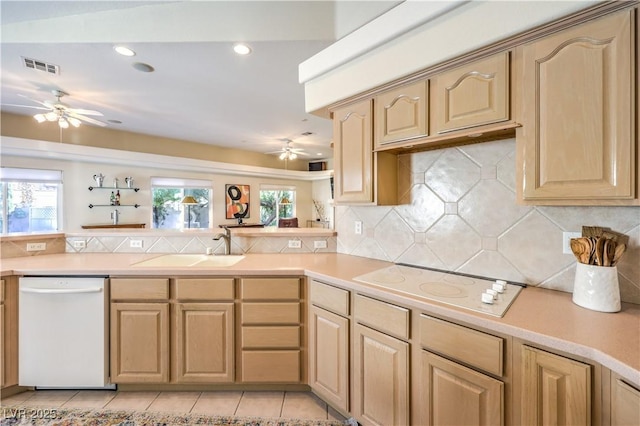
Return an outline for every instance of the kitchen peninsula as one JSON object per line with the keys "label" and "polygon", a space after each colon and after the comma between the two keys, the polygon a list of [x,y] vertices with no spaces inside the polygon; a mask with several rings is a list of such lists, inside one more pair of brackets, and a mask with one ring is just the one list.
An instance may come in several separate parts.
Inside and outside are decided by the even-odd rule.
{"label": "kitchen peninsula", "polygon": [[[388,262],[335,253],[293,254],[248,254],[233,266],[220,268],[176,267],[141,268],[135,264],[160,254],[69,253],[3,259],[2,272],[5,287],[16,286],[18,276],[95,275],[110,277],[111,282],[126,285],[130,289],[151,279],[167,288],[166,303],[180,307],[179,285],[201,283],[200,291],[223,281],[231,283],[229,301],[235,308],[235,356],[236,370],[255,374],[251,369],[252,357],[274,352],[298,355],[297,373],[262,381],[258,375],[246,380],[230,371],[230,381],[238,386],[258,383],[275,389],[309,387],[345,415],[362,418],[357,401],[367,397],[358,380],[366,366],[356,363],[342,372],[346,381],[346,405],[341,405],[327,393],[326,376],[318,377],[326,367],[319,363],[327,358],[314,356],[334,347],[331,340],[323,340],[321,348],[314,344],[314,336],[327,331],[317,319],[318,312],[329,318],[336,318],[334,301],[343,300],[346,305],[344,317],[352,333],[373,333],[375,318],[366,319],[366,312],[376,312],[386,320],[383,326],[407,331],[400,341],[406,349],[405,381],[397,382],[405,391],[406,400],[389,402],[388,413],[414,419],[411,424],[422,424],[422,404],[410,404],[426,391],[421,384],[425,369],[457,360],[454,368],[502,383],[504,411],[499,413],[501,419],[519,419],[527,413],[525,392],[530,392],[525,366],[533,360],[549,357],[582,365],[588,373],[589,392],[587,410],[590,416],[611,416],[612,403],[608,395],[617,384],[638,386],[640,382],[640,332],[640,310],[637,305],[623,303],[623,311],[613,314],[594,312],[573,304],[569,293],[529,287],[524,289],[503,317],[498,318],[389,291],[353,280],[357,276],[394,265]],[[297,310],[296,325],[300,330],[298,350],[275,349],[273,341],[263,350],[245,347],[250,331],[259,326],[245,326],[248,305],[261,305],[248,299],[249,283],[253,291],[266,292],[255,301],[273,297],[278,299],[265,305],[290,306],[293,300],[278,288],[293,279]],[[176,376],[167,372],[165,379],[139,382],[138,386],[149,389],[159,386],[189,386],[194,380],[176,380]],[[447,331],[445,336],[458,336],[460,340],[450,348],[436,335],[429,332],[443,328]],[[467,346],[490,357],[490,364],[458,352]],[[479,338],[500,344],[487,352],[475,340]],[[269,330],[289,330],[292,326],[287,319],[283,326],[269,325]],[[360,347],[357,340],[346,344],[366,354],[369,349]],[[378,333],[395,341],[397,332]],[[122,381],[120,387],[124,390],[130,381]],[[363,303],[369,308],[365,311],[360,310]],[[396,317],[395,312],[402,312],[404,317]],[[382,360],[381,369],[389,365]]]}

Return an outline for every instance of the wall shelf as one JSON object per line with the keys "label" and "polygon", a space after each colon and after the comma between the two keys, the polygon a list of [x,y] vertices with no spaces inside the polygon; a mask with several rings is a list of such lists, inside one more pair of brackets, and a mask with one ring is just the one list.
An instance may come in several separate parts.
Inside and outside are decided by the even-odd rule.
{"label": "wall shelf", "polygon": [[122,204],[118,205],[104,204],[89,204],[89,208],[98,207],[133,207],[137,208],[141,206],[138,204],[126,205]]}
{"label": "wall shelf", "polygon": [[136,192],[137,192],[141,189],[139,188],[119,187],[97,187],[89,186],[88,188],[90,192],[91,191],[95,189],[100,190],[109,190],[113,191],[120,190],[132,190]]}

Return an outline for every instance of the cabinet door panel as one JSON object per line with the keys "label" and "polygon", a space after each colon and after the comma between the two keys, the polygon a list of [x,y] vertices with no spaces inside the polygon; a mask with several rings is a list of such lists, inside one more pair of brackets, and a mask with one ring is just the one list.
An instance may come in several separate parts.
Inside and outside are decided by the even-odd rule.
{"label": "cabinet door panel", "polygon": [[334,111],[333,125],[334,145],[335,189],[335,202],[357,202],[368,203],[373,202],[373,188],[372,175],[373,171],[372,140],[372,110],[371,101],[366,101]]}
{"label": "cabinet door panel", "polygon": [[4,315],[5,317],[4,305],[0,303],[0,388],[5,387],[5,360],[4,347],[5,349],[4,341],[5,335],[4,330],[5,322]]}
{"label": "cabinet door panel", "polygon": [[523,47],[522,118],[523,128],[519,137],[524,161],[523,199],[573,200],[578,199],[632,199],[635,193],[634,128],[633,110],[634,74],[631,22],[631,10],[567,30]]}
{"label": "cabinet door panel", "polygon": [[432,112],[435,118],[433,124],[435,132],[440,133],[507,120],[509,119],[509,53],[505,52],[440,74],[436,74],[432,79],[432,97],[433,101]]}
{"label": "cabinet door panel", "polygon": [[355,418],[364,425],[409,425],[409,344],[358,324],[355,327],[354,358],[354,391],[353,411]]}
{"label": "cabinet door panel", "polygon": [[591,369],[589,365],[576,361],[529,347],[523,345],[522,410],[522,424],[535,425],[586,425],[591,423]]}
{"label": "cabinet door panel", "polygon": [[173,349],[174,375],[175,381],[184,383],[221,382],[233,382],[234,375],[233,303],[184,303],[174,305],[174,335],[172,343]]}
{"label": "cabinet door panel", "polygon": [[455,363],[426,351],[421,352],[422,375],[420,379],[420,384],[425,399],[422,403],[421,424],[438,426],[443,425],[504,425],[504,386],[502,382]]}
{"label": "cabinet door panel", "polygon": [[611,406],[611,425],[640,425],[640,391],[626,383],[614,375],[612,379]]}
{"label": "cabinet door panel", "polygon": [[242,351],[241,357],[242,357],[241,382],[251,382],[292,383],[296,383],[300,382],[301,373],[300,356],[301,352],[298,350],[276,350],[268,351],[265,350],[261,351]]}
{"label": "cabinet door panel", "polygon": [[348,329],[350,320],[312,305],[309,336],[310,356],[310,384],[313,390],[324,398],[333,406],[345,411],[349,411],[349,334]]}
{"label": "cabinet door panel", "polygon": [[427,109],[428,85],[426,80],[413,84],[393,89],[376,97],[375,102],[375,124],[376,128],[375,141],[376,148],[390,143],[428,135],[427,126],[427,119],[428,113]]}
{"label": "cabinet door panel", "polygon": [[169,377],[169,303],[111,303],[111,383],[160,383],[167,382]]}

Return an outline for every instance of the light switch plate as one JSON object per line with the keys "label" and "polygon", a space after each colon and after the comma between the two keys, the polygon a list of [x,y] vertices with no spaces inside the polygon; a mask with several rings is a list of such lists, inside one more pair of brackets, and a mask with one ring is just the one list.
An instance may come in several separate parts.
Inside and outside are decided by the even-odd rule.
{"label": "light switch plate", "polygon": [[73,241],[73,248],[76,249],[82,249],[86,248],[86,241],[84,240],[75,240],[77,241]]}
{"label": "light switch plate", "polygon": [[362,234],[362,221],[355,221],[354,233],[358,235]]}
{"label": "light switch plate", "polygon": [[26,248],[27,251],[42,251],[46,250],[46,243],[42,242],[40,243],[27,243]]}
{"label": "light switch plate", "polygon": [[288,243],[288,248],[301,248],[301,241],[299,240],[289,240]]}
{"label": "light switch plate", "polygon": [[319,241],[314,241],[314,249],[326,249],[327,247],[327,241],[325,240],[317,240]]}

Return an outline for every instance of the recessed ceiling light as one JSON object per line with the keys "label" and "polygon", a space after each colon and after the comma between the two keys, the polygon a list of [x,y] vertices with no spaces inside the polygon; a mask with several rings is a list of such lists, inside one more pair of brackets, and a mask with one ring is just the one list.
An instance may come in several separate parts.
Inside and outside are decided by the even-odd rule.
{"label": "recessed ceiling light", "polygon": [[144,63],[137,62],[131,65],[137,70],[143,72],[152,72],[155,70],[154,69],[151,65]]}
{"label": "recessed ceiling light", "polygon": [[131,56],[135,56],[137,54],[134,51],[124,46],[123,46],[118,45],[113,47],[115,51],[121,55],[131,57]]}
{"label": "recessed ceiling light", "polygon": [[251,48],[247,45],[242,43],[238,43],[233,46],[234,51],[238,54],[241,55],[246,55],[252,52]]}
{"label": "recessed ceiling light", "polygon": [[317,153],[315,154],[319,156],[320,156],[324,155],[323,154],[319,152]]}

